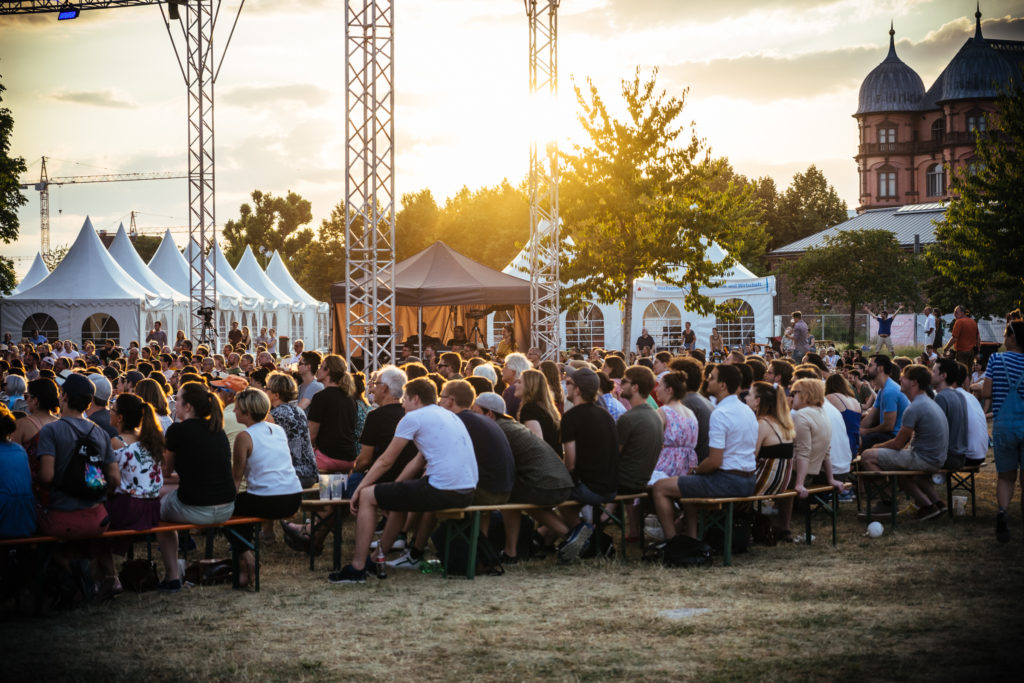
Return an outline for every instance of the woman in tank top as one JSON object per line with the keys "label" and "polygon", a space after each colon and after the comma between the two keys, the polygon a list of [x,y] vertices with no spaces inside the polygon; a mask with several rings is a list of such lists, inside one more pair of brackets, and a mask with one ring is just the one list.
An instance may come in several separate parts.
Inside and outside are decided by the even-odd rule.
{"label": "woman in tank top", "polygon": [[840,413],[843,419],[851,448],[851,453],[855,455],[859,452],[860,436],[860,426],[862,417],[861,406],[847,380],[841,374],[833,374],[828,377],[825,384],[826,398]]}
{"label": "woman in tank top", "polygon": [[790,477],[791,472],[795,431],[788,404],[782,391],[776,388],[770,383],[760,381],[753,384],[747,396],[747,404],[754,412],[758,419],[758,436],[756,446],[757,463],[755,488],[754,495],[772,495],[783,490]]}
{"label": "woman in tank top", "polygon": [[33,492],[39,502],[45,507],[49,501],[49,486],[39,483],[39,461],[37,449],[40,432],[43,426],[59,419],[56,414],[59,409],[59,390],[54,380],[47,378],[40,378],[29,382],[25,398],[28,404],[28,413],[17,420],[15,430],[10,437],[10,441],[21,445],[26,450],[33,483]]}

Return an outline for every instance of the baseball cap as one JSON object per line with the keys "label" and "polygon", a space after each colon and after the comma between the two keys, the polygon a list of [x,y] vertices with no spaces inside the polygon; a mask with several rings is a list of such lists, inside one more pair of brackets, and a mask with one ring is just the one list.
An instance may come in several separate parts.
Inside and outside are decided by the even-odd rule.
{"label": "baseball cap", "polygon": [[594,371],[588,368],[580,368],[566,373],[580,389],[587,390],[596,394],[600,387],[599,379]]}
{"label": "baseball cap", "polygon": [[492,392],[484,392],[477,396],[475,403],[482,408],[500,415],[506,415],[506,405],[504,399],[499,394]]}
{"label": "baseball cap", "polygon": [[88,378],[95,387],[94,398],[102,402],[109,402],[112,392],[112,386],[109,380],[103,374],[90,374]]}
{"label": "baseball cap", "polygon": [[247,380],[237,375],[229,375],[222,379],[212,382],[212,386],[228,390],[234,393],[240,392],[249,387]]}

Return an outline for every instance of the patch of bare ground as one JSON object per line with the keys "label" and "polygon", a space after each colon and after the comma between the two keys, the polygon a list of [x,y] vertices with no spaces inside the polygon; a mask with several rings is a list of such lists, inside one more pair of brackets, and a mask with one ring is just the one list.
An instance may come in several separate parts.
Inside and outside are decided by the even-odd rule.
{"label": "patch of bare ground", "polygon": [[[868,539],[851,503],[841,507],[839,548],[828,546],[825,521],[817,522],[813,546],[758,547],[734,558],[734,566],[695,570],[669,569],[633,561],[623,563],[596,561],[561,567],[551,558],[511,566],[504,577],[481,576],[475,582],[393,570],[388,579],[349,587],[326,582],[327,553],[310,573],[304,559],[278,542],[266,550],[261,594],[236,592],[225,586],[195,588],[176,594],[124,594],[111,603],[32,619],[7,613],[0,622],[1,679],[43,681],[396,680],[840,680],[1020,680],[1019,643],[1024,642],[1024,545],[1017,506],[1012,510],[1014,541],[1003,546],[994,542],[994,475],[989,466],[979,478],[978,516],[903,524],[878,539]],[[705,608],[709,611],[675,621],[658,612],[680,608]]]}

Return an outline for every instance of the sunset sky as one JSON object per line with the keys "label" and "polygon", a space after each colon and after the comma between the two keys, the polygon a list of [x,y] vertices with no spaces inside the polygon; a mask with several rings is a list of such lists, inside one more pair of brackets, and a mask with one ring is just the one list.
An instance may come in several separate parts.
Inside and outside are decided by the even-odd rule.
{"label": "sunset sky", "polygon": [[[795,172],[817,163],[852,209],[857,204],[855,111],[860,82],[886,55],[890,19],[895,23],[898,55],[921,75],[927,88],[974,30],[974,3],[961,0],[731,0],[723,3],[682,0],[563,0],[559,12],[559,68],[563,135],[574,135],[572,81],[592,77],[608,103],[618,103],[619,80],[658,67],[660,85],[672,95],[690,87],[685,113],[718,156],[727,156],[737,171],[751,177],[769,175],[784,189]],[[40,156],[47,156],[50,176],[186,170],[186,90],[157,7],[84,12],[78,20],[57,23],[55,16],[0,17],[0,73],[15,120],[12,152],[29,162],[28,179],[38,179]],[[218,224],[235,217],[253,188],[281,195],[292,189],[312,202],[315,227],[343,197],[344,5],[343,0],[252,0],[245,5],[216,84],[216,175]],[[430,188],[439,203],[465,185],[472,188],[523,179],[528,165],[528,132],[522,123],[527,107],[527,20],[520,0],[401,0],[396,8],[397,194]],[[187,225],[187,188],[184,180],[67,185],[51,188],[51,245],[70,244],[87,213],[97,228],[113,230],[135,209],[143,229]],[[987,0],[981,4],[985,37],[1024,40],[1021,0]],[[21,210],[21,240],[4,248],[23,276],[39,244],[39,193],[28,190],[29,203]],[[238,2],[224,2],[215,40],[222,49]]]}

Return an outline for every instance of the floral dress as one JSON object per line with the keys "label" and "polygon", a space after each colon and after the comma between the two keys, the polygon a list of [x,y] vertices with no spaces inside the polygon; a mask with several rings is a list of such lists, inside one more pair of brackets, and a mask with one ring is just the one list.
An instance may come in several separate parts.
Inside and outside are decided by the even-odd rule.
{"label": "floral dress", "polygon": [[317,480],[318,475],[315,457],[309,435],[308,420],[304,411],[294,402],[281,404],[271,409],[271,414],[275,423],[281,426],[284,430],[286,435],[294,469],[302,484],[306,486]]}
{"label": "floral dress", "polygon": [[121,475],[119,485],[116,492],[140,499],[153,499],[158,498],[163,482],[163,475],[161,466],[157,463],[150,452],[137,441],[114,450],[114,454],[117,458]]}
{"label": "floral dress", "polygon": [[660,456],[654,470],[668,477],[675,477],[687,475],[692,467],[697,467],[698,459],[695,450],[698,437],[698,423],[695,416],[685,417],[677,411],[667,405],[658,409],[665,422],[664,440]]}

